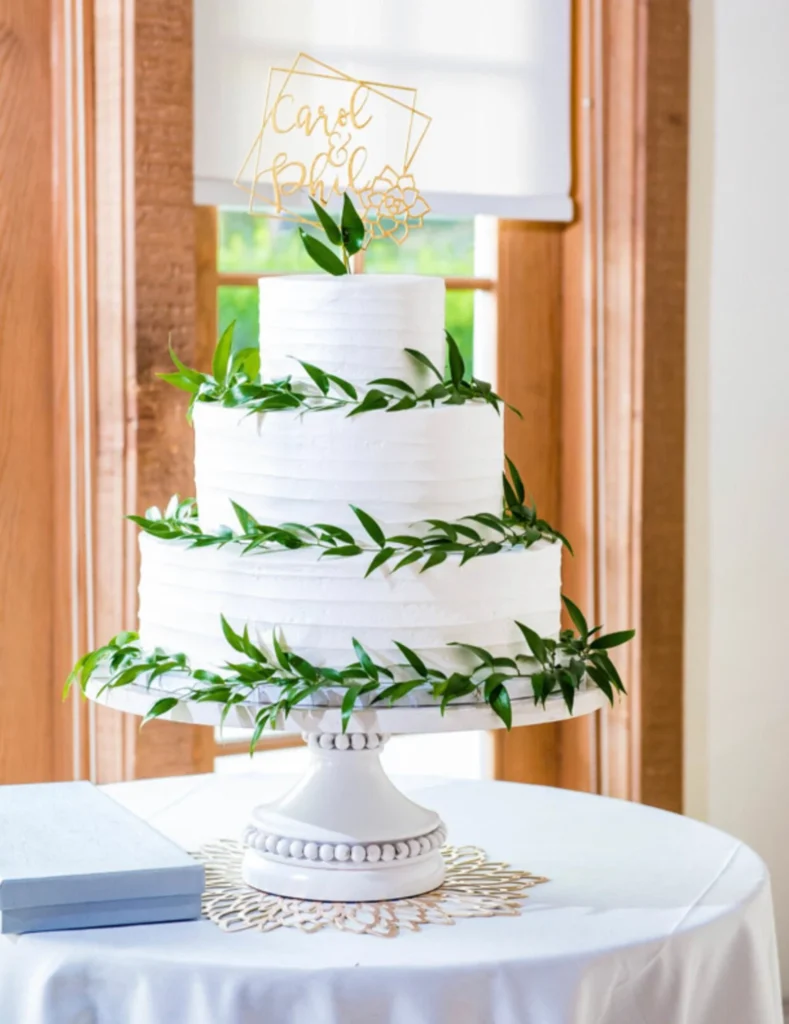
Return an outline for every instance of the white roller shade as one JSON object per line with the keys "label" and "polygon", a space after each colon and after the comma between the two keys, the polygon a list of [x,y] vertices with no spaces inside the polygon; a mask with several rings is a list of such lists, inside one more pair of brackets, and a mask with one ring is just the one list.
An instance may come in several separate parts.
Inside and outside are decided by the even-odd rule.
{"label": "white roller shade", "polygon": [[357,78],[416,87],[419,106],[433,121],[413,165],[414,175],[435,213],[457,215],[484,213],[516,218],[563,221],[571,218],[570,181],[570,0],[195,0],[195,202],[210,205],[243,205],[246,197],[232,185],[262,122],[269,68],[290,66],[301,50]]}

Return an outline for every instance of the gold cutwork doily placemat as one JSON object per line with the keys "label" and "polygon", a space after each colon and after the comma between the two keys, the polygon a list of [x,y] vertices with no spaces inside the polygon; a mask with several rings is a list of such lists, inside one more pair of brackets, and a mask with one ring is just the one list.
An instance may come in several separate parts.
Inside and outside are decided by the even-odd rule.
{"label": "gold cutwork doily placemat", "polygon": [[549,880],[499,862],[490,861],[483,850],[472,846],[455,847],[445,846],[442,851],[447,869],[445,881],[438,889],[424,895],[395,901],[358,903],[328,903],[286,898],[263,893],[247,885],[241,877],[243,846],[234,840],[219,840],[203,846],[194,856],[205,866],[206,890],[203,897],[203,915],[228,932],[252,929],[267,932],[284,926],[310,933],[331,927],[343,931],[388,938],[397,936],[401,930],[416,931],[429,924],[453,925],[458,919],[474,917],[519,916],[529,888]]}

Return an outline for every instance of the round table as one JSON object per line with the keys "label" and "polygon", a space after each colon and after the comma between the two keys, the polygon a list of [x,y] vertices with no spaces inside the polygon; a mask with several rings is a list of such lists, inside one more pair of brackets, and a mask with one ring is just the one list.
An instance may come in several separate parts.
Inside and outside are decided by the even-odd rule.
{"label": "round table", "polygon": [[[209,921],[0,938],[0,1021],[16,1024],[400,1024],[780,1024],[782,1018],[774,928],[768,876],[761,860],[739,841],[699,823],[642,806],[566,791],[501,783],[400,778],[401,787],[446,820],[453,843],[479,844],[492,856],[551,879],[532,890],[521,917],[460,920],[453,927],[432,926],[388,939],[326,931],[309,935],[293,930],[225,934]],[[292,780],[256,774],[143,781],[106,787],[110,795],[191,850],[209,839],[237,836],[256,800],[277,796]]]}

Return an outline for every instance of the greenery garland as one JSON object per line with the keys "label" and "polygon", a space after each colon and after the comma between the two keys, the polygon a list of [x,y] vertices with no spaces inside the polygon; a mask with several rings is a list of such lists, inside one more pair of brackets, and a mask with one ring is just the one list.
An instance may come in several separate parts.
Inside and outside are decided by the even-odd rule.
{"label": "greenery garland", "polygon": [[504,514],[478,513],[453,523],[438,519],[428,519],[413,525],[429,527],[418,533],[387,536],[381,524],[367,512],[355,506],[350,506],[375,547],[365,546],[345,528],[322,523],[309,526],[296,523],[264,525],[238,503],[231,501],[240,529],[239,533],[224,525],[215,533],[205,533],[200,529],[195,499],[180,500],[174,495],[163,514],[158,508],[149,508],[143,516],[132,515],[128,518],[149,534],[161,540],[187,540],[190,547],[222,547],[231,543],[243,545],[243,552],[283,550],[317,547],[328,557],[351,557],[374,551],[365,576],[389,562],[393,572],[407,565],[422,561],[421,572],[444,562],[450,553],[460,554],[460,566],[476,557],[494,554],[508,548],[530,547],[538,541],[560,542],[573,552],[566,538],[537,515],[536,506],[525,503],[525,487],[514,464],[508,458],[507,462],[512,482],[503,476],[505,503]]}
{"label": "greenery garland", "polygon": [[[158,698],[146,714],[142,723],[170,712],[181,701],[222,704],[222,723],[233,707],[249,700],[257,687],[270,684],[280,688],[281,697],[257,710],[249,751],[253,750],[263,731],[324,687],[345,689],[341,707],[342,728],[344,732],[360,697],[371,694],[371,705],[386,702],[391,706],[421,686],[439,701],[442,715],[450,703],[471,694],[480,694],[509,730],[512,724],[512,709],[507,683],[520,678],[530,677],[534,702],[543,706],[552,694],[560,693],[571,715],[577,691],[586,679],[599,688],[613,705],[615,693],[625,694],[625,687],[607,651],[632,639],[634,630],[598,635],[601,627],[590,629],[578,607],[567,598],[562,598],[578,633],[563,629],[558,640],[542,637],[522,623],[516,622],[529,650],[512,658],[496,657],[481,647],[460,643],[452,644],[470,653],[477,661],[470,671],[447,674],[427,666],[416,652],[395,640],[404,662],[390,667],[378,664],[355,638],[352,642],[356,658],[341,669],[315,665],[286,646],[274,633],[271,653],[251,641],[247,627],[238,634],[222,616],[221,625],[227,644],[244,659],[228,661],[221,672],[192,668],[185,653],[171,654],[159,648],[152,652],[142,651],[137,633],[124,632],[77,661],[66,683],[64,697],[76,683],[84,693],[91,677],[103,665],[110,673],[100,692],[140,682],[150,685],[164,674],[182,676],[185,684],[179,691]],[[537,671],[524,671],[532,665]]]}
{"label": "greenery garland", "polygon": [[225,407],[243,409],[251,413],[297,410],[302,412],[347,409],[348,417],[376,410],[397,412],[427,405],[462,405],[469,401],[484,402],[499,411],[504,404],[520,417],[521,413],[503,401],[489,383],[467,376],[465,362],[456,341],[446,331],[448,374],[444,376],[426,355],[414,349],[405,349],[409,356],[436,376],[436,383],[419,393],[407,382],[393,378],[378,378],[368,383],[361,398],[353,384],[310,363],[296,359],[309,377],[310,381],[296,380],[291,376],[272,381],[261,381],[259,349],[250,347],[233,350],[233,338],[235,326],[235,320],[222,333],[214,352],[211,374],[205,374],[186,366],[178,357],[170,344],[169,353],[176,371],[157,374],[160,378],[191,395],[189,418],[196,402],[218,403]]}

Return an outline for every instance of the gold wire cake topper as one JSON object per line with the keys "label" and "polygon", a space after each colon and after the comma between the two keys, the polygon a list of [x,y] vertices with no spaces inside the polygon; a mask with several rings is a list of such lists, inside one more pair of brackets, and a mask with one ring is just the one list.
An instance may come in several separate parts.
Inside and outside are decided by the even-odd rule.
{"label": "gold wire cake topper", "polygon": [[432,119],[417,108],[417,89],[356,78],[301,52],[290,68],[270,68],[262,124],[234,183],[250,195],[249,212],[311,225],[299,201],[305,194],[326,207],[332,197],[348,192],[356,197],[358,210],[367,228],[367,239],[389,237],[400,245],[412,230],[421,226],[430,208],[415,183],[412,166]]}

